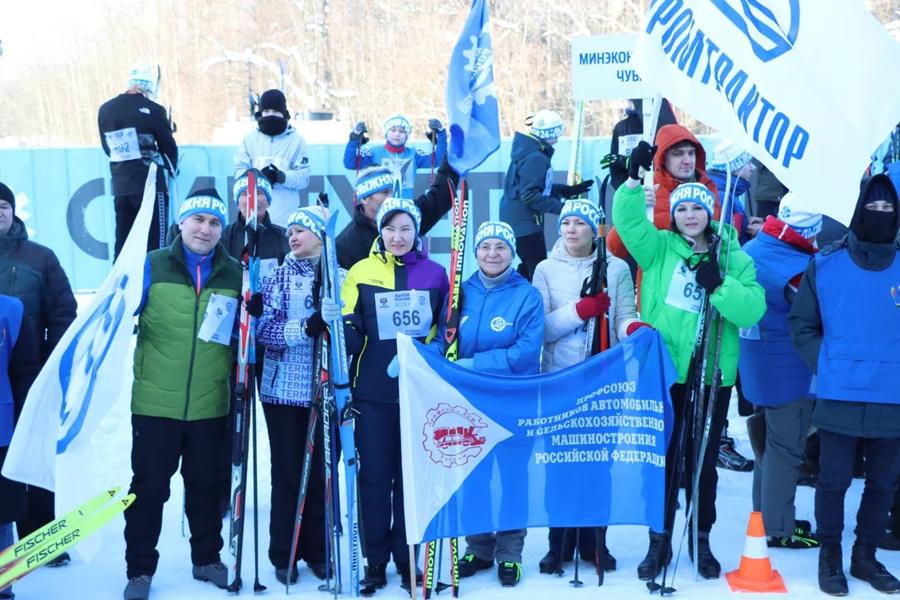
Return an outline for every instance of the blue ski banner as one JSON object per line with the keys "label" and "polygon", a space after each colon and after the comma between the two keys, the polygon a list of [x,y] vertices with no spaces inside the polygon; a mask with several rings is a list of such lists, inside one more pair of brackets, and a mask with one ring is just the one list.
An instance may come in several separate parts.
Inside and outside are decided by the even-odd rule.
{"label": "blue ski banner", "polygon": [[407,543],[493,531],[546,526],[594,526],[614,524],[642,524],[662,532],[663,520],[665,450],[673,421],[669,389],[677,375],[659,332],[644,328],[612,348],[565,370],[529,377],[504,377],[458,367],[407,336],[398,336],[401,442]]}
{"label": "blue ski banner", "polygon": [[470,12],[451,57],[448,73],[446,101],[450,124],[450,141],[448,153],[448,163],[463,177],[481,164],[500,147],[498,107],[493,72],[493,54],[487,0],[473,0]]}

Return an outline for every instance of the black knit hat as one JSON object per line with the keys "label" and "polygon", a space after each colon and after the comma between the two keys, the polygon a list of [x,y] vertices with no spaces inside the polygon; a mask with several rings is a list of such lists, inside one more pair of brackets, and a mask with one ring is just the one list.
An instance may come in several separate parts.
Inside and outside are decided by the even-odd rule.
{"label": "black knit hat", "polygon": [[4,200],[9,202],[12,207],[13,213],[15,212],[15,196],[11,190],[4,184],[0,181],[0,200]]}
{"label": "black knit hat", "polygon": [[260,97],[257,111],[254,116],[259,119],[263,111],[270,109],[280,111],[285,119],[290,119],[290,114],[287,109],[285,96],[279,89],[271,89],[264,92]]}

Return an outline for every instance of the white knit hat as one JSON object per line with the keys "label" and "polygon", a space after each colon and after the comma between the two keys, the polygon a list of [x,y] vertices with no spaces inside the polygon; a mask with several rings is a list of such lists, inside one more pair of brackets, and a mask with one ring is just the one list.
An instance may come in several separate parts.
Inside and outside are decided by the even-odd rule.
{"label": "white knit hat", "polygon": [[815,237],[822,230],[822,215],[796,207],[798,200],[796,195],[792,192],[788,192],[781,200],[777,217],[781,221],[796,231],[803,237],[807,239]]}

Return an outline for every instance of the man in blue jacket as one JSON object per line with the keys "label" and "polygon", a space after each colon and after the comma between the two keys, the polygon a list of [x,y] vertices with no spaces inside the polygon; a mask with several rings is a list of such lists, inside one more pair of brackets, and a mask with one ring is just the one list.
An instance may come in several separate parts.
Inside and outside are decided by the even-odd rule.
{"label": "man in blue jacket", "polygon": [[852,479],[856,447],[861,438],[865,438],[865,485],[858,511],[850,574],[869,583],[878,591],[891,593],[900,591],[900,583],[875,557],[876,546],[883,535],[900,473],[900,329],[900,245],[896,239],[900,223],[897,194],[889,178],[881,173],[864,182],[846,238],[822,251],[808,267],[792,307],[789,319],[793,344],[816,377],[815,388],[817,399],[812,418],[820,437],[820,470],[815,497],[815,511],[821,545],[818,576],[820,590],[831,595],[847,595],[848,589],[842,566],[841,540],[844,522],[844,498]]}

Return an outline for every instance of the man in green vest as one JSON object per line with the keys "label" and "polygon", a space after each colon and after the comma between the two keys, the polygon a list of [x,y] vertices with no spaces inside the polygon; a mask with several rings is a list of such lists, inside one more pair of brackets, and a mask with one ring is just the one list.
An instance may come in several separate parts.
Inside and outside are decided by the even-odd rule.
{"label": "man in green vest", "polygon": [[178,218],[180,233],[169,246],[149,253],[145,262],[143,297],[138,311],[139,319],[132,394],[133,445],[131,458],[133,477],[130,490],[138,497],[125,514],[126,561],[128,582],[124,594],[125,600],[147,600],[159,557],[156,547],[161,530],[163,506],[169,495],[169,481],[180,463],[185,492],[185,509],[191,532],[192,577],[226,588],[229,572],[218,556],[223,544],[218,499],[219,483],[217,459],[228,434],[226,425],[230,392],[229,379],[234,356],[230,344],[241,290],[242,272],[239,263],[230,257],[220,241],[228,210],[213,188],[194,192],[181,206]]}

